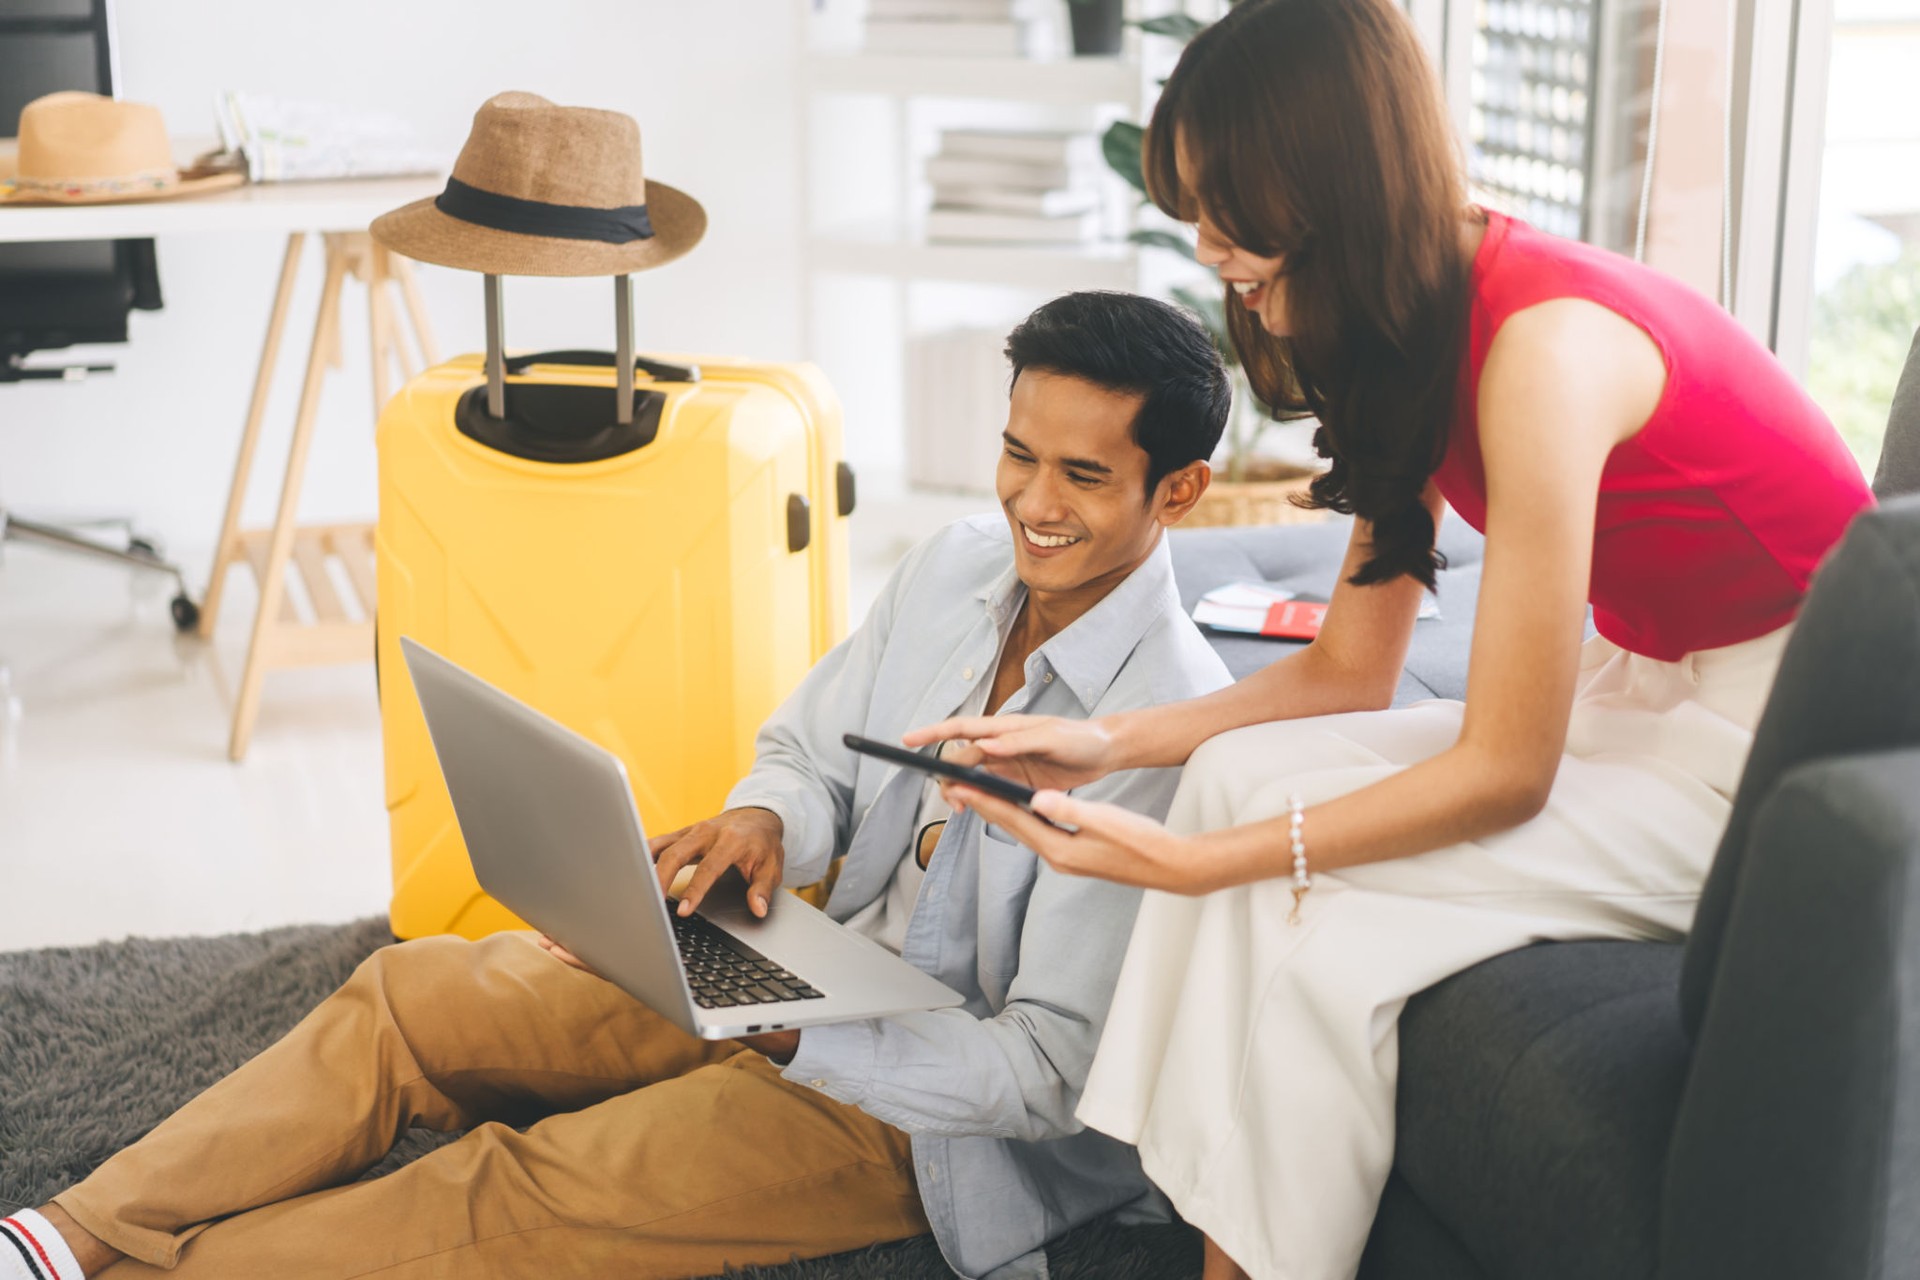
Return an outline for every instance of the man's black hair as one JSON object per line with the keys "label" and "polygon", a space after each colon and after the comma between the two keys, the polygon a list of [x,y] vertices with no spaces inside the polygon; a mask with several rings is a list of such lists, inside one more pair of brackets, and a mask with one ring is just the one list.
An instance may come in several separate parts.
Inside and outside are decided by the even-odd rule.
{"label": "man's black hair", "polygon": [[1069,293],[1044,304],[1010,333],[1005,350],[1015,381],[1026,368],[1075,377],[1113,391],[1145,397],[1132,425],[1132,438],[1149,456],[1145,490],[1150,500],[1161,478],[1180,468],[1212,456],[1227,422],[1232,394],[1226,369],[1207,331],[1192,314],[1164,301],[1114,290]]}

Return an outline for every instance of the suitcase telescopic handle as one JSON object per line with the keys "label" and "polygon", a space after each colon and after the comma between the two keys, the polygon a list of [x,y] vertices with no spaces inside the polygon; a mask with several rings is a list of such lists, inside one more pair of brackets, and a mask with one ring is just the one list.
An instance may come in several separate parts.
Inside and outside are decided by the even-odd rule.
{"label": "suitcase telescopic handle", "polygon": [[[613,367],[615,360],[614,353],[586,350],[563,350],[526,354],[507,358],[503,365],[507,374],[518,374],[537,364]],[[696,382],[701,381],[701,369],[696,365],[677,365],[644,357],[636,357],[634,365],[636,372],[646,373],[657,381]]]}

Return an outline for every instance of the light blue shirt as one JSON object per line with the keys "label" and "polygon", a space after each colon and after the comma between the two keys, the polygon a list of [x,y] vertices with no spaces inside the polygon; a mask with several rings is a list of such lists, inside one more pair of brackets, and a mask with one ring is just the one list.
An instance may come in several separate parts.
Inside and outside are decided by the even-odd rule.
{"label": "light blue shirt", "polygon": [[[947,1262],[964,1277],[1045,1276],[1044,1242],[1104,1212],[1126,1206],[1145,1217],[1165,1214],[1131,1147],[1083,1127],[1073,1115],[1101,1033],[1139,901],[1138,890],[1056,872],[970,811],[947,822],[915,905],[901,954],[966,997],[963,1007],[806,1029],[785,1075],[909,1132],[925,1211]],[[843,922],[882,893],[912,837],[923,775],[847,750],[840,735],[852,731],[885,741],[946,716],[993,673],[1002,633],[1025,599],[1004,517],[987,514],[955,523],[909,552],[859,630],[821,660],[761,730],[754,768],[729,796],[728,806],[761,806],[782,817],[788,885],[817,883],[838,853],[847,855],[826,910]],[[1201,695],[1229,684],[1229,673],[1181,608],[1164,537],[1146,561],[1083,616],[1035,650],[1024,666],[1025,683],[1002,710],[1082,719]],[[1176,769],[1119,772],[1075,792],[1163,818],[1178,780]]]}

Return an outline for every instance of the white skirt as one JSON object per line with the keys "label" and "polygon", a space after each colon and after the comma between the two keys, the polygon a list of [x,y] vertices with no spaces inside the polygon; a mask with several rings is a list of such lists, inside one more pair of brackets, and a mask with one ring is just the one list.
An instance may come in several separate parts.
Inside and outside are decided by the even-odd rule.
{"label": "white skirt", "polygon": [[[1667,663],[1629,653],[1598,636],[1586,643],[1565,752],[1545,811],[1525,824],[1475,842],[1316,876],[1297,925],[1286,923],[1293,899],[1285,876],[1194,898],[1151,892],[1144,897],[1105,1033],[1077,1114],[1087,1125],[1139,1146],[1146,1170],[1180,1210],[1258,1280],[1343,1280],[1354,1275],[1393,1159],[1398,1016],[1408,997],[1489,957],[1541,939],[1679,939],[1687,931],[1789,629]],[[1283,816],[1293,794],[1309,805],[1357,790],[1452,746],[1462,725],[1462,703],[1436,700],[1397,710],[1276,722],[1228,732],[1205,743],[1188,761],[1168,825],[1186,834]]]}

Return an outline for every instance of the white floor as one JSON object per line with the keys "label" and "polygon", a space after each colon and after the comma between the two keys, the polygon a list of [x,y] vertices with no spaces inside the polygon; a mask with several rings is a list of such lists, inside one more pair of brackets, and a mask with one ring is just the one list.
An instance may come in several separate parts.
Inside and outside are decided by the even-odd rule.
{"label": "white floor", "polygon": [[[378,716],[371,663],[270,675],[250,752],[240,765],[226,760],[226,742],[254,601],[250,575],[235,575],[212,643],[176,637],[168,612],[172,580],[26,545],[8,545],[0,562],[0,904],[0,951],[91,942],[133,935],[173,936],[259,929],[286,923],[345,921],[385,911],[390,886]],[[893,565],[913,542],[953,518],[991,506],[991,499],[899,493],[871,485],[852,519],[852,616],[861,617]],[[205,573],[206,555],[185,549],[180,558],[197,593]]]}

